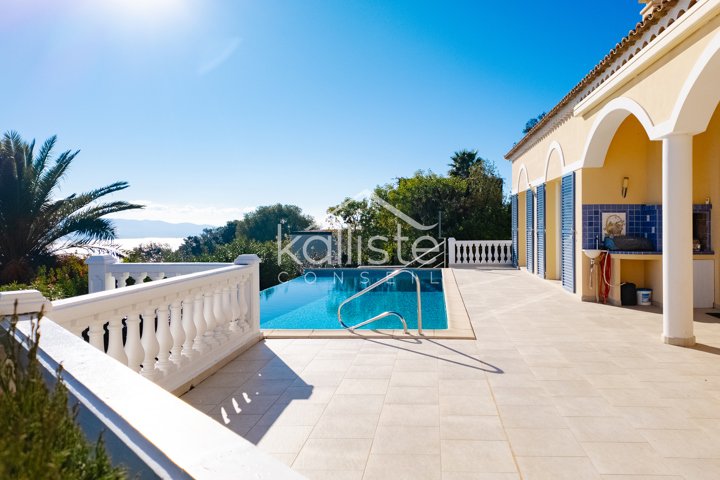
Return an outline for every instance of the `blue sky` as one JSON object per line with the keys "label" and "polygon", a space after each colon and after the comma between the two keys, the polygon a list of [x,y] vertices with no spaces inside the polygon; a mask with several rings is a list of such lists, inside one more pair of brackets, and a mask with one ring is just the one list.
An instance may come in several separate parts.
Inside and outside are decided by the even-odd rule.
{"label": "blue sky", "polygon": [[639,20],[640,5],[634,0],[529,2],[525,1],[233,0],[4,0],[0,20],[0,53],[4,66],[0,82],[3,94],[0,130],[17,130],[26,138],[42,139],[57,133],[60,149],[81,149],[60,194],[67,194],[123,179],[132,184],[120,197],[149,204],[146,211],[123,217],[219,224],[257,206],[279,202],[296,204],[317,217],[344,198],[421,169],[444,173],[452,151],[468,147],[493,160],[507,179],[511,166],[502,157],[520,137],[527,119],[553,107]]}

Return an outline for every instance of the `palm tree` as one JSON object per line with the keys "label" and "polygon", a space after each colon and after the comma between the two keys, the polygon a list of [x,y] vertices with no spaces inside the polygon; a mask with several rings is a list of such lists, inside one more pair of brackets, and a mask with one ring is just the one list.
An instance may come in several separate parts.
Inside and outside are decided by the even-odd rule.
{"label": "palm tree", "polygon": [[79,151],[62,153],[52,162],[51,152],[56,142],[56,136],[47,139],[36,154],[35,142],[27,143],[15,132],[7,132],[0,142],[0,283],[16,281],[27,282],[32,274],[32,268],[42,260],[52,256],[60,250],[70,248],[96,248],[99,241],[107,241],[115,238],[115,230],[111,221],[103,217],[108,214],[144,207],[122,201],[97,203],[97,199],[129,187],[127,182],[118,182],[80,194],[73,194],[65,198],[54,199],[52,194]]}
{"label": "palm tree", "polygon": [[462,178],[469,178],[471,168],[480,160],[477,150],[468,150],[464,149],[454,153],[451,159],[451,163],[447,165],[450,166],[449,175]]}

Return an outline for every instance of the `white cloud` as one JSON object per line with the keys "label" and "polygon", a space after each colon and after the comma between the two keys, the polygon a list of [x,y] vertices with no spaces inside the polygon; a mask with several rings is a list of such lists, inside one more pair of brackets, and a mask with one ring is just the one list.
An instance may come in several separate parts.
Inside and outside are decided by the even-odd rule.
{"label": "white cloud", "polygon": [[221,65],[230,58],[240,45],[241,41],[240,37],[233,37],[218,54],[208,61],[200,65],[197,70],[197,74],[201,76],[207,74]]}
{"label": "white cloud", "polygon": [[125,211],[109,216],[115,218],[142,220],[158,220],[173,223],[187,223],[215,225],[220,226],[231,220],[241,219],[245,214],[255,210],[255,207],[226,207],[210,205],[206,206],[170,204],[164,204],[146,200],[133,200],[132,203],[145,205],[145,209]]}

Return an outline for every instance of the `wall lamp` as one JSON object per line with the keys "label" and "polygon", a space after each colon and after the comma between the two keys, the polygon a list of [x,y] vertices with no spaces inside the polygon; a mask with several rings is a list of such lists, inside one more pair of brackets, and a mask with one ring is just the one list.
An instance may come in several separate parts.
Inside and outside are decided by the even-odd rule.
{"label": "wall lamp", "polygon": [[624,177],[622,181],[622,186],[621,193],[623,198],[626,198],[627,194],[628,187],[629,181],[629,177]]}

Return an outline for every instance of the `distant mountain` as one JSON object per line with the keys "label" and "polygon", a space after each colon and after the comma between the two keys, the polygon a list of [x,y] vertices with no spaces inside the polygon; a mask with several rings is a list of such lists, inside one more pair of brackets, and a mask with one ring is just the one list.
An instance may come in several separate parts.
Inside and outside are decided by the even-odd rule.
{"label": "distant mountain", "polygon": [[198,235],[206,228],[215,228],[211,225],[203,225],[188,223],[170,223],[162,221],[146,220],[112,219],[119,239],[134,238],[157,237],[173,237],[177,238]]}

